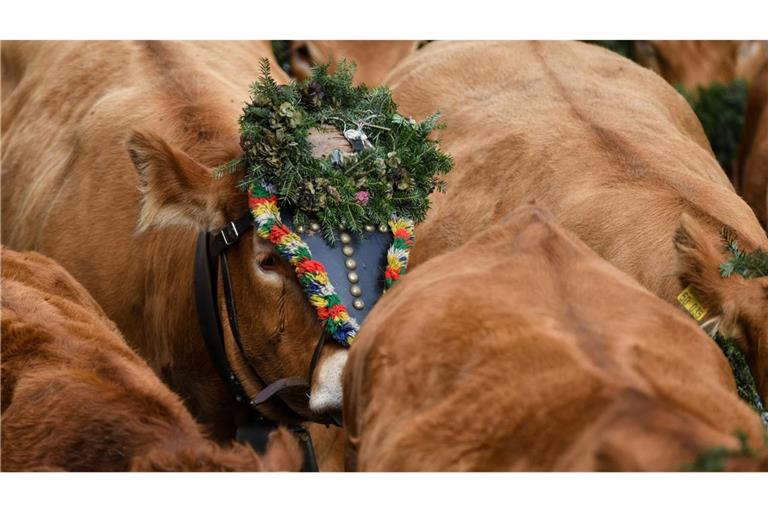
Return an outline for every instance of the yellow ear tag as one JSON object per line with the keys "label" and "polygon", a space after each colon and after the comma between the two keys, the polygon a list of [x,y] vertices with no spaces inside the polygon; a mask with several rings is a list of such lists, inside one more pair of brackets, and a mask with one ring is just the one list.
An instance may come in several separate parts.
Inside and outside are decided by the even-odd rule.
{"label": "yellow ear tag", "polygon": [[687,310],[692,317],[698,321],[700,321],[707,315],[707,310],[700,302],[698,298],[695,294],[691,285],[687,286],[677,297],[678,302]]}

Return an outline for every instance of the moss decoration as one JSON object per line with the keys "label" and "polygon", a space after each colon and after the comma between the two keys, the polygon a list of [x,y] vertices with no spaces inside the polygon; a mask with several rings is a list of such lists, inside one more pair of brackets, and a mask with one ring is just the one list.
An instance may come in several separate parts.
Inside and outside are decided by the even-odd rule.
{"label": "moss decoration", "polygon": [[[438,149],[438,141],[427,137],[439,127],[437,113],[419,122],[398,113],[389,88],[383,87],[352,86],[354,66],[342,61],[334,74],[329,74],[326,66],[315,67],[311,78],[280,87],[271,76],[269,64],[265,58],[261,64],[262,77],[252,86],[251,101],[245,105],[240,122],[243,157],[218,169],[218,174],[243,166],[247,176],[242,184],[245,190],[252,184],[266,184],[274,188],[282,206],[287,205],[295,209],[294,221],[298,226],[316,221],[321,225],[323,235],[330,244],[335,242],[335,232],[341,227],[358,233],[367,225],[386,225],[391,218],[407,218],[417,223],[423,220],[429,207],[429,194],[436,189],[443,190],[445,185],[440,176],[452,169],[453,159]],[[355,152],[345,153],[335,150],[322,158],[314,157],[308,137],[310,130],[338,130],[350,143]]]}

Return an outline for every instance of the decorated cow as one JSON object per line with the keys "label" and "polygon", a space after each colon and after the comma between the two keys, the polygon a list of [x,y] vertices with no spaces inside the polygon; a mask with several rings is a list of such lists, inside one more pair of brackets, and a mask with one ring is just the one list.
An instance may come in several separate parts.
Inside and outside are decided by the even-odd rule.
{"label": "decorated cow", "polygon": [[[341,372],[360,323],[386,287],[405,273],[415,223],[422,219],[428,205],[427,196],[451,162],[428,137],[436,118],[420,123],[398,115],[387,89],[354,88],[348,68],[329,76],[323,67],[306,82],[281,85],[288,80],[258,57],[268,55],[269,45],[257,42],[149,42],[4,43],[3,63],[17,63],[12,75],[23,77],[10,92],[3,91],[3,242],[17,249],[35,249],[60,261],[91,293],[158,374],[185,399],[194,414],[222,441],[237,437],[260,445],[276,422],[294,424],[304,421],[339,423],[342,401]],[[261,75],[247,102],[250,82]]]}
{"label": "decorated cow", "polygon": [[403,111],[419,119],[439,108],[448,127],[441,135],[441,146],[455,158],[455,169],[446,177],[447,192],[432,195],[432,210],[418,227],[419,239],[410,257],[414,267],[461,245],[478,230],[494,224],[515,208],[531,201],[551,211],[556,220],[603,257],[669,303],[686,308],[705,327],[737,339],[748,360],[764,402],[768,396],[768,262],[768,237],[749,206],[740,198],[714,158],[701,126],[685,100],[659,76],[603,48],[574,42],[434,42],[405,61],[390,76],[394,96]]}

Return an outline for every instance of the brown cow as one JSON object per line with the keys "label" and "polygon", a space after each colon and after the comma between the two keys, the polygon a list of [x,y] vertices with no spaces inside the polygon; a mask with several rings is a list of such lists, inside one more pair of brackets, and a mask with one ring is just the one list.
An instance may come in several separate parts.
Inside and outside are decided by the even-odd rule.
{"label": "brown cow", "polygon": [[764,41],[735,41],[717,40],[713,41],[693,40],[659,40],[655,41],[637,41],[633,46],[634,57],[642,65],[656,72],[670,83],[684,85],[688,90],[695,91],[698,86],[707,86],[714,82],[728,83],[740,77],[749,81],[754,77],[768,57],[768,47]]}
{"label": "brown cow", "polygon": [[[432,195],[432,209],[417,231],[417,241],[411,256],[412,267],[462,244],[481,228],[492,224],[519,205],[533,201],[551,211],[559,223],[585,241],[593,250],[671,304],[689,283],[699,286],[700,298],[727,335],[740,338],[764,401],[768,396],[768,279],[720,278],[719,265],[729,257],[722,251],[721,228],[729,224],[744,249],[768,248],[768,238],[748,205],[739,197],[714,158],[698,120],[684,99],[659,76],[601,47],[573,42],[435,42],[413,55],[390,75],[394,96],[402,111],[419,118],[440,109],[448,128],[440,135],[442,148],[455,157],[456,167],[447,177],[447,193]],[[680,223],[683,214],[690,215],[690,223]]]}
{"label": "brown cow", "polygon": [[128,347],[114,324],[83,287],[55,262],[37,253],[20,253],[2,249],[2,470],[7,471],[24,471],[44,468],[77,471],[163,470],[168,471],[221,471],[299,470],[301,457],[295,440],[284,428],[275,433],[265,456],[260,457],[249,447],[240,444],[224,448],[206,439],[201,428],[176,396],[159,380],[148,365]]}
{"label": "brown cow", "polygon": [[369,86],[377,86],[383,83],[388,73],[398,64],[418,48],[419,41],[392,40],[380,41],[370,40],[364,41],[344,40],[338,41],[322,40],[312,41],[293,41],[291,47],[291,65],[293,73],[298,79],[303,79],[311,75],[312,66],[329,63],[332,71],[340,60],[345,60],[356,63],[356,71],[354,79],[356,84],[364,83]]}
{"label": "brown cow", "polygon": [[753,209],[764,226],[768,227],[768,62],[754,80],[750,88],[746,116],[739,161],[739,189],[742,196]]}
{"label": "brown cow", "polygon": [[[136,350],[186,403],[218,440],[231,440],[238,420],[247,410],[237,404],[214,368],[199,331],[193,291],[193,256],[199,230],[217,231],[247,211],[247,196],[236,187],[242,176],[236,174],[214,181],[211,168],[240,155],[238,119],[250,85],[259,75],[259,58],[271,55],[269,45],[262,42],[3,42],[3,76],[14,77],[15,88],[2,94],[2,239],[10,248],[38,251],[56,259],[86,287]],[[226,351],[235,372],[250,396],[282,377],[307,375],[314,348],[322,329],[289,264],[251,230],[228,253],[243,345],[241,353],[225,325]],[[291,389],[258,409],[272,419],[292,421],[341,410],[341,372],[347,352],[334,343],[326,343],[315,371],[309,404],[305,392]],[[274,79],[284,83],[288,78],[274,65]],[[226,319],[223,301],[218,308]]]}
{"label": "brown cow", "polygon": [[524,206],[462,245],[421,265],[384,297],[363,326],[345,369],[345,418],[350,449],[348,463],[359,470],[404,471],[678,470],[710,446],[739,447],[735,432],[741,430],[755,447],[763,442],[759,416],[738,398],[731,370],[715,343],[685,314],[651,294],[629,276],[617,270],[536,207]]}

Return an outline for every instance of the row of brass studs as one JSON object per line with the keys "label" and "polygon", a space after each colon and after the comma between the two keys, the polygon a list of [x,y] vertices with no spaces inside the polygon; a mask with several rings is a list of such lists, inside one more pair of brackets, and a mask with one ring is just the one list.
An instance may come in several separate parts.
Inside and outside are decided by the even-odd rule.
{"label": "row of brass studs", "polygon": [[353,306],[355,309],[362,310],[365,306],[364,301],[360,298],[363,294],[361,287],[357,284],[359,281],[359,276],[355,270],[357,267],[357,261],[351,257],[354,255],[354,248],[350,245],[352,241],[351,235],[343,231],[340,235],[340,241],[344,244],[342,247],[342,254],[346,257],[345,266],[348,271],[347,276],[348,280],[351,284],[350,289],[350,294],[355,298],[353,301]]}
{"label": "row of brass studs", "polygon": [[[364,301],[360,298],[363,292],[359,284],[359,276],[356,271],[357,263],[353,257],[354,253],[354,249],[351,245],[352,239],[348,233],[342,232],[340,235],[340,241],[344,244],[342,247],[342,254],[346,257],[345,266],[348,271],[347,276],[348,280],[351,284],[350,289],[350,294],[354,297],[353,306],[355,309],[362,310],[365,306]],[[316,234],[320,229],[319,223],[314,222],[309,225],[309,234]],[[296,231],[301,234],[305,233],[308,230],[303,226],[297,226]],[[375,226],[371,225],[366,225],[365,230],[370,233],[376,230]],[[381,233],[386,233],[388,229],[386,225],[382,225],[378,228]]]}
{"label": "row of brass studs", "polygon": [[297,226],[296,231],[300,234],[302,234],[308,231],[310,232],[308,233],[313,235],[320,231],[320,226],[318,223],[314,222],[310,224],[308,228],[304,226],[300,225],[301,226]]}

